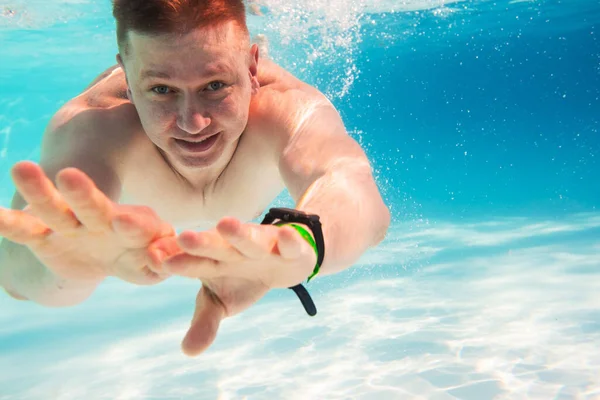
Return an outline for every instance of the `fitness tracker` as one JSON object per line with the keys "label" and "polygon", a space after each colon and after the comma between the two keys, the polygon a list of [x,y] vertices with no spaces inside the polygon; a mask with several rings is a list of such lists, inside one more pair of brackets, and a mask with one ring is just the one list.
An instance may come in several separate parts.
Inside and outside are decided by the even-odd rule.
{"label": "fitness tracker", "polygon": [[[312,274],[308,277],[307,282],[317,275],[324,259],[325,250],[323,234],[319,216],[314,214],[309,214],[298,210],[286,208],[271,208],[264,218],[261,224],[266,225],[289,225],[298,231],[301,235],[313,248],[317,256],[317,261]],[[310,295],[302,283],[289,288],[295,292],[308,315],[313,316],[317,313],[316,307]],[[301,226],[294,224],[295,223],[303,224],[308,227],[312,232],[312,236]]]}

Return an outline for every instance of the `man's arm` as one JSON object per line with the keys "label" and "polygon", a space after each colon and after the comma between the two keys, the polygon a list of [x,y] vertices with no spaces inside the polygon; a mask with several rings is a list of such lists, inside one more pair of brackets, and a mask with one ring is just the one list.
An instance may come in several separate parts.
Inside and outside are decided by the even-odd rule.
{"label": "man's arm", "polygon": [[[42,142],[40,165],[48,177],[53,181],[58,171],[68,167],[75,167],[87,174],[95,183],[98,188],[111,199],[117,199],[120,193],[120,184],[115,167],[114,152],[110,151],[110,140],[97,131],[105,122],[89,116],[85,111],[64,124],[56,127],[56,122],[60,117],[60,113],[50,124]],[[24,300],[28,299],[49,306],[60,306],[79,303],[87,298],[95,289],[98,282],[72,281],[56,276],[38,260],[28,247],[2,238],[0,245],[0,285],[14,298]],[[17,192],[12,199],[11,210],[22,210],[27,205],[22,196]]]}
{"label": "man's arm", "polygon": [[316,98],[317,105],[302,106],[305,111],[292,121],[288,120],[288,133],[279,162],[279,167],[285,183],[299,210],[320,215],[325,243],[325,257],[320,274],[330,274],[338,272],[351,266],[368,248],[377,244],[385,237],[390,221],[390,213],[383,201],[372,174],[370,163],[360,145],[348,135],[340,116],[333,106],[326,100]]}

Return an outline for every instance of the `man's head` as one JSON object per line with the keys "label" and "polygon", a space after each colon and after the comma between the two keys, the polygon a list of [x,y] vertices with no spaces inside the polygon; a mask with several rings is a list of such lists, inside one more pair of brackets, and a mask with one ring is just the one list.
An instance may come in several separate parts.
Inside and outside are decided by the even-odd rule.
{"label": "man's head", "polygon": [[119,51],[118,60],[126,73],[130,98],[137,110],[143,127],[149,137],[175,167],[194,168],[211,166],[235,143],[247,125],[251,95],[258,90],[257,71],[258,51],[255,45],[251,49],[243,0],[114,0],[113,14],[116,20]]}

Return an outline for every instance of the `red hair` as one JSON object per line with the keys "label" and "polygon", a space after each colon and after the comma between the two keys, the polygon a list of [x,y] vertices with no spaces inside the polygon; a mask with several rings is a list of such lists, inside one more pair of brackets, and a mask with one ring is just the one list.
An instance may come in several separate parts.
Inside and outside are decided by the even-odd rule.
{"label": "red hair", "polygon": [[126,49],[127,35],[130,31],[148,35],[174,33],[185,34],[195,29],[219,24],[232,21],[236,22],[244,34],[249,34],[246,22],[245,6],[243,0],[113,0],[113,15],[116,20],[117,41],[120,49]]}

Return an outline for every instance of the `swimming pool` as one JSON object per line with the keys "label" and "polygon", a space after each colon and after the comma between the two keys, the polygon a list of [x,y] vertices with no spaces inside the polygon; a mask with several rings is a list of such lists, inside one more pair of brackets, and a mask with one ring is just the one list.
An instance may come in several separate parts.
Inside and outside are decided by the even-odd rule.
{"label": "swimming pool", "polygon": [[[347,272],[311,282],[309,286],[320,312],[316,318],[307,318],[289,291],[275,291],[242,315],[224,322],[214,347],[194,360],[182,355],[178,346],[187,326],[198,284],[178,278],[153,287],[137,287],[110,280],[85,304],[70,309],[46,309],[0,296],[0,399],[243,399],[591,399],[600,397],[600,188],[598,181],[600,149],[600,6],[592,0],[550,1],[303,1],[267,0],[263,16],[250,16],[251,32],[267,34],[271,56],[301,78],[323,90],[340,109],[349,132],[358,139],[372,159],[379,184],[395,218],[386,240]],[[38,157],[37,144],[51,115],[115,60],[116,48],[109,1],[66,0],[60,1],[5,0],[0,7],[0,41],[3,51],[0,72],[0,203],[7,206],[13,189],[8,172],[14,161]],[[285,193],[275,203],[290,205]]]}

